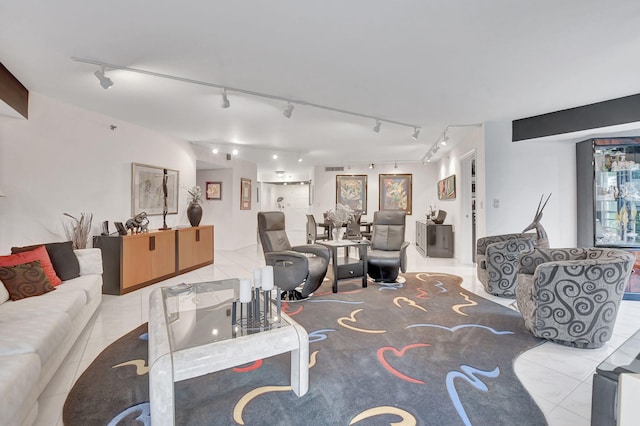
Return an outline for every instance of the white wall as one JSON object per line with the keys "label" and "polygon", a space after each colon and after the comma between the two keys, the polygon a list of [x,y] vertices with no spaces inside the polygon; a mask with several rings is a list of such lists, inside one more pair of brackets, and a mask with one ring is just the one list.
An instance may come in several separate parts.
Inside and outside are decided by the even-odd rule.
{"label": "white wall", "polygon": [[[214,234],[215,248],[223,250],[233,250],[255,244],[256,240],[257,220],[257,213],[260,209],[257,200],[258,183],[256,179],[257,173],[256,164],[236,159],[232,159],[231,168],[212,170],[201,170],[197,172],[197,184],[205,190],[207,181],[222,181],[222,200],[203,200],[202,204],[203,210],[203,224],[214,224]],[[252,188],[251,210],[240,210],[241,178],[251,179]]]}
{"label": "white wall", "polygon": [[[94,213],[93,225],[94,232],[99,233],[99,224],[107,219],[113,232],[113,221],[124,222],[131,217],[131,163],[135,162],[180,170],[178,215],[167,215],[167,226],[188,225],[186,214],[186,192],[183,188],[195,185],[195,156],[188,143],[89,111],[80,109],[31,92],[30,96],[28,121],[0,117],[0,186],[7,196],[0,199],[0,253],[8,253],[11,246],[64,240],[63,213],[67,212],[75,216],[83,212]],[[162,227],[162,216],[151,216],[149,229]],[[113,130],[109,129],[112,124],[118,127]]]}
{"label": "white wall", "polygon": [[[285,213],[286,223],[286,231],[299,232],[303,232],[306,236],[306,214],[310,212],[309,199],[309,185],[291,184],[286,185],[267,183],[262,183],[262,191],[264,195],[261,206],[263,211],[281,211]],[[283,202],[277,203],[278,197],[283,197]]]}
{"label": "white wall", "polygon": [[[336,175],[346,175],[350,174],[367,175],[367,213],[361,220],[372,221],[374,212],[379,210],[379,174],[408,173],[412,174],[412,215],[407,216],[406,240],[415,242],[415,220],[425,220],[429,205],[432,201],[439,207],[446,209],[437,198],[438,165],[429,163],[425,165],[418,162],[399,163],[396,170],[393,163],[385,164],[376,164],[373,170],[365,166],[352,166],[351,169],[340,172],[326,172],[322,166],[314,168],[313,187],[313,204],[311,210],[317,221],[322,219],[322,213],[330,209],[335,209],[336,199]],[[451,220],[448,215],[446,223],[449,224]]]}
{"label": "white wall", "polygon": [[[491,235],[521,231],[532,222],[541,194],[553,193],[544,211],[542,223],[547,230],[551,247],[575,247],[577,243],[576,218],[576,179],[575,144],[567,142],[511,142],[511,122],[485,122],[485,161],[484,170],[486,174],[486,235]],[[499,207],[493,206],[496,200]]]}

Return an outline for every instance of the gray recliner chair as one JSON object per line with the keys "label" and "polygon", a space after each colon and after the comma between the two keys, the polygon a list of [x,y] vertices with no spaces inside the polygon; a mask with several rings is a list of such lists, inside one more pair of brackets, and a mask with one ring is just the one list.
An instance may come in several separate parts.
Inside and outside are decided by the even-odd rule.
{"label": "gray recliner chair", "polygon": [[406,250],[410,243],[405,240],[405,233],[406,213],[402,211],[381,210],[374,213],[370,248],[367,254],[368,274],[371,278],[378,282],[395,282],[398,276],[400,270],[406,273],[407,259]]}
{"label": "gray recliner chair", "polygon": [[609,248],[563,248],[545,249],[537,248],[530,252],[521,254],[519,259],[518,284],[516,291],[518,308],[523,317],[525,326],[534,336],[550,340],[560,344],[582,348],[599,348],[611,338],[620,302],[634,265],[635,256],[625,250]]}
{"label": "gray recliner chair", "polygon": [[[274,284],[286,292],[286,296],[291,300],[298,300],[306,298],[319,288],[327,272],[330,255],[327,248],[319,245],[311,244],[296,246],[291,246],[285,231],[285,214],[276,210],[273,212],[258,212],[258,231],[265,258],[265,263],[274,267]],[[302,292],[295,289],[303,283]]]}

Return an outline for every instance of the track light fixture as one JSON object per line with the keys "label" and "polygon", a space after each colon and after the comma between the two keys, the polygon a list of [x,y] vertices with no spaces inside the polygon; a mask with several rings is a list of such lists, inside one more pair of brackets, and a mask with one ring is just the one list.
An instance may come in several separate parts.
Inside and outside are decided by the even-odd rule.
{"label": "track light fixture", "polygon": [[419,136],[420,132],[420,128],[416,127],[414,127],[414,132],[411,137],[413,138],[411,139],[417,140]]}
{"label": "track light fixture", "polygon": [[369,169],[374,169],[374,165],[372,162],[369,167]]}
{"label": "track light fixture", "polygon": [[379,133],[380,131],[381,126],[381,122],[380,120],[376,120],[376,123],[374,127],[373,126],[373,130],[375,133]]}
{"label": "track light fixture", "polygon": [[287,108],[283,111],[283,115],[287,118],[290,118],[292,114],[293,108],[294,110],[294,105],[290,102],[286,103],[288,104]]}
{"label": "track light fixture", "polygon": [[113,81],[105,75],[105,69],[104,65],[101,65],[101,69],[96,71],[94,74],[98,79],[100,81],[100,85],[105,89],[109,89],[113,85]]}
{"label": "track light fixture", "polygon": [[225,109],[230,107],[230,103],[228,98],[227,95],[226,89],[223,89],[222,98],[222,102],[221,107]]}
{"label": "track light fixture", "polygon": [[103,70],[95,73],[102,85],[105,89],[112,86],[113,82],[104,75],[104,68],[122,70],[181,82],[215,88],[223,90],[222,108],[229,108],[228,99],[225,95],[227,91],[231,91],[253,96],[265,98],[280,101],[286,101],[289,107],[282,113],[289,119],[295,104],[299,104],[337,113],[345,114],[363,118],[376,120],[376,126],[378,126],[377,122],[384,122],[414,129],[413,138],[417,140],[420,130],[417,125],[389,119],[380,118],[370,115],[305,101],[306,100],[288,98],[281,96],[258,92],[235,87],[208,82],[162,73],[129,67],[122,65],[107,63],[90,59],[71,57],[70,59],[77,62],[101,66]]}

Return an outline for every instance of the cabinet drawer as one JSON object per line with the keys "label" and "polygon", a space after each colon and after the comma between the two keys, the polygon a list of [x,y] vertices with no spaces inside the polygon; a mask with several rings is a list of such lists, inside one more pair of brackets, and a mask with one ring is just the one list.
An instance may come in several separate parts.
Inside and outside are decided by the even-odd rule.
{"label": "cabinet drawer", "polygon": [[362,277],[364,272],[364,268],[362,262],[358,263],[341,265],[338,266],[338,275],[337,279],[343,279],[355,277]]}

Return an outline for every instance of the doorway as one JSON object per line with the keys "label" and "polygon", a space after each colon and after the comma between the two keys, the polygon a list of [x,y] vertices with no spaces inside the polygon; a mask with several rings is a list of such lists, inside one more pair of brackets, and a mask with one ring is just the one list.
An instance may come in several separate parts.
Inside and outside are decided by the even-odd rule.
{"label": "doorway", "polygon": [[476,227],[476,199],[475,195],[476,181],[475,167],[476,161],[476,156],[475,149],[461,158],[461,180],[460,184],[461,210],[461,214],[462,218],[461,223],[461,237],[460,242],[461,246],[460,257],[461,262],[465,264],[470,264],[475,263]]}

